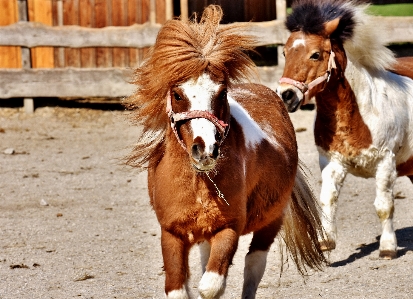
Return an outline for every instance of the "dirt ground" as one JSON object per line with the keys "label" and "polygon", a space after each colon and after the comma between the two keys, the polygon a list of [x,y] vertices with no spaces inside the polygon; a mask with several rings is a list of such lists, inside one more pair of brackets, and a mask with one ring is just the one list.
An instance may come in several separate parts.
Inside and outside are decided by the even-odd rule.
{"label": "dirt ground", "polygon": [[[121,165],[121,159],[135,142],[138,129],[130,125],[124,111],[79,108],[39,107],[32,116],[17,108],[0,108],[0,299],[36,298],[163,298],[164,277],[160,247],[160,230],[154,214],[149,205],[146,183],[146,174]],[[310,272],[308,277],[302,278],[291,261],[284,266],[285,270],[280,278],[281,258],[277,241],[273,246],[269,255],[267,269],[258,290],[257,298],[413,298],[413,186],[407,178],[400,178],[396,183],[395,219],[394,223],[399,244],[399,258],[390,261],[378,259],[378,240],[381,230],[374,208],[374,181],[349,176],[342,190],[338,211],[338,248],[329,255],[331,265],[320,272]],[[300,111],[291,115],[296,128],[301,158],[313,172],[316,194],[320,189],[320,174],[317,155],[312,134],[314,111]],[[231,269],[224,298],[239,298],[241,293],[244,258],[251,237],[246,235],[241,241]],[[189,285],[194,295],[201,275],[197,250],[192,250],[190,258],[192,277]]]}

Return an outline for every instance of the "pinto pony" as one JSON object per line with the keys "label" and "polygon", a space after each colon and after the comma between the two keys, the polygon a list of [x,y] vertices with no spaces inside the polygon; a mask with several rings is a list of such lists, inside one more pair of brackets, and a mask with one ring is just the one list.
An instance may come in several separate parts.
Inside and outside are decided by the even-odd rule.
{"label": "pinto pony", "polygon": [[324,250],[333,250],[336,245],[336,211],[339,192],[347,173],[366,178],[376,177],[376,196],[374,205],[382,225],[382,234],[380,239],[379,256],[386,259],[391,259],[397,257],[397,241],[393,226],[394,200],[393,190],[395,181],[398,176],[407,176],[413,181],[413,58],[395,59],[393,53],[385,47],[380,38],[380,30],[370,16],[365,13],[366,5],[357,5],[354,1],[320,0],[301,0],[293,4],[293,11],[286,20],[286,25],[291,34],[285,45],[284,52],[286,60],[285,68],[277,92],[282,98],[290,112],[296,111],[301,104],[306,104],[311,97],[315,97],[317,111],[314,129],[315,142],[318,148],[320,167],[322,171],[322,185],[320,198],[323,214],[322,220],[326,235],[326,241],[322,245]]}
{"label": "pinto pony", "polygon": [[128,159],[130,165],[148,168],[148,189],[151,203],[161,227],[161,243],[165,274],[165,298],[188,298],[187,281],[189,276],[188,255],[191,247],[196,244],[200,245],[203,275],[198,288],[200,298],[218,298],[224,293],[226,277],[241,235],[253,232],[253,238],[245,262],[243,298],[254,298],[265,268],[267,253],[278,232],[282,230],[284,240],[299,270],[304,271],[308,267],[319,269],[324,264],[325,260],[317,238],[321,228],[316,202],[299,163],[294,129],[284,105],[276,93],[261,85],[238,82],[254,73],[254,65],[246,53],[254,44],[253,38],[243,35],[245,27],[237,25],[218,26],[223,14],[219,6],[209,6],[205,10],[199,22],[174,20],[166,22],[160,30],[155,44],[147,59],[135,74],[136,92],[126,101],[126,105],[134,110],[133,117],[143,130],[137,145]]}

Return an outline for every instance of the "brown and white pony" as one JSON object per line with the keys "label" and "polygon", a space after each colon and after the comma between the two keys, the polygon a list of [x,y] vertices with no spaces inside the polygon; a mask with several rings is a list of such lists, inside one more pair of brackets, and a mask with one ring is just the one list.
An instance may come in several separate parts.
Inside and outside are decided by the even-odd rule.
{"label": "brown and white pony", "polygon": [[315,141],[318,148],[320,167],[322,171],[322,185],[320,199],[323,212],[323,224],[328,242],[322,244],[325,250],[335,249],[336,243],[336,211],[339,192],[347,173],[366,178],[376,177],[376,196],[374,205],[382,225],[382,234],[380,240],[379,254],[381,258],[391,259],[397,257],[397,241],[393,226],[394,200],[393,190],[395,181],[398,176],[407,176],[413,180],[413,58],[395,59],[393,53],[385,47],[380,38],[381,30],[365,11],[367,5],[359,5],[354,1],[318,0],[301,0],[293,4],[293,11],[286,20],[286,25],[291,34],[285,45],[284,52],[286,60],[285,68],[277,92],[282,98],[290,112],[296,111],[301,105],[306,104],[311,97],[315,97],[317,113],[314,128]]}
{"label": "brown and white pony", "polygon": [[304,271],[307,266],[318,269],[324,264],[325,260],[317,238],[321,228],[316,202],[298,160],[295,133],[287,111],[283,103],[276,93],[261,85],[236,83],[252,74],[255,66],[246,53],[254,43],[252,38],[244,35],[245,27],[238,25],[218,26],[222,16],[220,6],[208,6],[204,12],[200,21],[187,21],[173,20],[166,22],[159,32],[155,45],[143,65],[137,69],[135,74],[136,92],[126,101],[126,105],[135,111],[131,114],[143,129],[142,134],[128,161],[131,166],[148,167],[148,187],[151,203],[161,227],[161,242],[165,274],[165,298],[188,298],[187,281],[189,276],[188,255],[192,245],[200,244],[203,275],[198,288],[200,298],[219,298],[224,292],[227,273],[237,248],[239,236],[253,232],[253,237],[245,262],[243,298],[254,298],[265,268],[267,253],[277,234],[282,230],[284,240],[299,269]]}

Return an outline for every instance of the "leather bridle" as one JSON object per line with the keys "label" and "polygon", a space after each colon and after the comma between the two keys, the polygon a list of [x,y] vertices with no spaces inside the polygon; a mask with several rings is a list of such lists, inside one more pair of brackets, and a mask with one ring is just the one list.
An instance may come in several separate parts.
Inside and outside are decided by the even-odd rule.
{"label": "leather bridle", "polygon": [[304,100],[303,105],[307,104],[309,101],[309,94],[310,90],[319,84],[325,81],[328,82],[330,78],[332,69],[336,68],[335,57],[335,53],[331,50],[328,63],[328,67],[324,75],[323,75],[319,77],[307,84],[303,82],[297,81],[290,78],[284,77],[282,77],[279,81],[279,83],[285,83],[290,84],[294,86],[300,90],[304,95]]}
{"label": "leather bridle", "polygon": [[176,128],[176,124],[181,121],[193,119],[198,118],[204,118],[208,120],[214,124],[218,131],[221,138],[217,145],[221,145],[228,133],[229,129],[229,124],[224,122],[224,121],[219,119],[211,113],[207,111],[199,110],[187,111],[179,113],[173,112],[172,108],[171,97],[170,92],[168,92],[167,99],[166,111],[170,120],[170,124],[173,131],[178,141],[184,150],[186,151],[186,146],[180,137],[178,133]]}

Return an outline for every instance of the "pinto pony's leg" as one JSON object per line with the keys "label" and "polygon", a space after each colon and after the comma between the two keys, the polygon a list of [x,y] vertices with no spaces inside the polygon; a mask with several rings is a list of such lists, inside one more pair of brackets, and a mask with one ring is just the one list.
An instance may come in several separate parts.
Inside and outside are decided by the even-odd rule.
{"label": "pinto pony's leg", "polygon": [[394,200],[393,190],[395,181],[397,176],[394,158],[389,158],[384,160],[378,165],[376,173],[376,198],[374,202],[374,205],[382,226],[382,234],[380,239],[379,256],[385,259],[392,259],[397,257],[397,241],[393,226]]}
{"label": "pinto pony's leg", "polygon": [[[320,240],[321,246],[323,250],[333,250],[336,246],[337,229],[336,224],[336,218],[337,202],[340,190],[347,173],[347,171],[342,164],[331,160],[322,170],[322,184],[320,196],[320,202],[322,210],[322,214],[321,217],[325,235],[323,236],[325,240]],[[320,166],[323,167],[321,164],[320,162]]]}
{"label": "pinto pony's leg", "polygon": [[199,298],[206,299],[212,299],[219,298],[224,293],[226,284],[226,277],[228,273],[228,269],[232,262],[233,257],[237,249],[239,237],[239,234],[231,228],[227,228],[220,231],[213,236],[210,241],[211,245],[210,256],[204,273],[199,284],[198,290],[200,295]]}
{"label": "pinto pony's leg", "polygon": [[162,228],[161,242],[162,246],[162,252],[164,264],[165,276],[165,298],[170,299],[187,299],[189,298],[186,285],[189,274],[188,260],[189,250],[182,240]]}
{"label": "pinto pony's leg", "polygon": [[273,242],[275,237],[280,229],[282,222],[281,217],[279,220],[274,222],[260,230],[254,232],[248,253],[245,258],[244,279],[243,289],[241,298],[246,299],[250,299],[255,298],[256,292],[265,270],[266,265],[267,255],[271,245]]}

